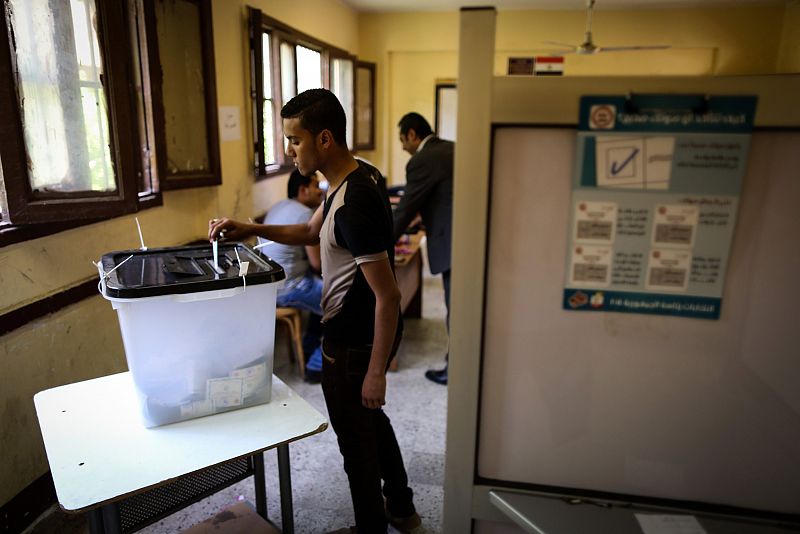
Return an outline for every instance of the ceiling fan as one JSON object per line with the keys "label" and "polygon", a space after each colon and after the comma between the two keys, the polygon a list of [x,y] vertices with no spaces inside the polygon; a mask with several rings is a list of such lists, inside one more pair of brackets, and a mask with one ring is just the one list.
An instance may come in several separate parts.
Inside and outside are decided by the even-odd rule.
{"label": "ceiling fan", "polygon": [[598,46],[593,42],[591,29],[592,23],[592,18],[595,0],[587,0],[587,17],[585,37],[584,42],[576,46],[566,43],[551,41],[545,41],[545,43],[567,48],[570,50],[553,52],[553,55],[560,55],[572,53],[582,55],[590,55],[602,52],[635,51],[633,50],[651,50],[668,49],[671,45],[640,45],[609,47],[602,47]]}

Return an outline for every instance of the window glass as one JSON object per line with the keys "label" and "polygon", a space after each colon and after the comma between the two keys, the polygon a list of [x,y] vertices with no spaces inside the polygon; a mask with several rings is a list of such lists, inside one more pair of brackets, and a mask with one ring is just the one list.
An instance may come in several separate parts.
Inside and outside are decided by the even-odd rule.
{"label": "window glass", "polygon": [[280,46],[280,62],[282,99],[284,103],[296,95],[295,90],[295,72],[294,49],[292,45],[284,42]]}
{"label": "window glass", "polygon": [[309,89],[322,88],[321,54],[317,51],[305,47],[298,44],[296,48],[297,66],[297,89],[299,93]]}
{"label": "window glass", "polygon": [[140,157],[142,169],[137,181],[137,187],[140,199],[150,198],[158,192],[155,136],[150,85],[150,73],[143,55],[147,55],[147,37],[145,32],[144,19],[139,2],[133,2],[128,5],[128,20],[131,42],[130,47],[134,52],[131,57],[133,82],[135,87],[135,94],[136,118],[138,125],[138,137],[140,145]]}
{"label": "window glass", "polygon": [[263,128],[265,156],[265,163],[269,165],[277,163],[275,151],[275,129],[274,118],[275,108],[272,95],[271,43],[270,45],[271,37],[268,33],[262,34],[262,47],[263,63],[262,67],[263,75],[263,92],[264,96],[263,109]]}
{"label": "window glass", "polygon": [[353,79],[353,61],[348,59],[333,58],[331,68],[331,91],[337,96],[345,111],[347,123],[346,139],[348,147],[353,148],[354,146],[353,142],[354,120],[353,114],[354,106],[353,100],[354,96]]}
{"label": "window glass", "polygon": [[4,223],[8,222],[9,216],[8,204],[4,180],[3,175],[3,163],[1,158],[0,160],[0,226]]}
{"label": "window glass", "polygon": [[36,192],[111,192],[117,189],[109,146],[110,140],[106,97],[101,80],[103,72],[95,25],[96,15],[94,0],[74,0],[56,3],[45,0],[9,0],[8,18],[14,33],[18,83],[31,189]]}
{"label": "window glass", "polygon": [[167,166],[167,173],[171,175],[207,171],[209,167],[205,88],[201,35],[200,10],[198,5],[188,0],[162,0],[157,3],[156,14],[156,24],[159,46],[159,56],[163,78],[162,91],[163,96]]}

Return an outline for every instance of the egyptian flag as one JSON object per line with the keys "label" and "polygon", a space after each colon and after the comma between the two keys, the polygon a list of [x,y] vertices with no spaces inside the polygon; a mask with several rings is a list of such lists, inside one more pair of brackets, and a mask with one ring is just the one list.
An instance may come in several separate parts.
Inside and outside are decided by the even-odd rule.
{"label": "egyptian flag", "polygon": [[536,76],[557,75],[563,75],[564,63],[564,57],[539,56],[535,58],[534,72]]}

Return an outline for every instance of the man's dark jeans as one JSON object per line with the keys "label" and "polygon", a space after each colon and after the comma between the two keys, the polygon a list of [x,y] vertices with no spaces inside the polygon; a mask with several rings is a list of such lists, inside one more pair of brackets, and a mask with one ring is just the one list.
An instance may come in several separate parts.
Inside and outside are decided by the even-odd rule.
{"label": "man's dark jeans", "polygon": [[[361,392],[371,353],[371,346],[349,346],[323,340],[323,365],[322,386],[331,423],[337,437],[350,487],[356,522],[359,534],[384,534],[387,530],[387,521],[385,517],[383,495],[386,499],[386,508],[394,517],[406,517],[412,515],[415,511],[402,456],[391,423],[382,409],[368,409],[362,406]],[[381,493],[381,479],[384,487]]]}

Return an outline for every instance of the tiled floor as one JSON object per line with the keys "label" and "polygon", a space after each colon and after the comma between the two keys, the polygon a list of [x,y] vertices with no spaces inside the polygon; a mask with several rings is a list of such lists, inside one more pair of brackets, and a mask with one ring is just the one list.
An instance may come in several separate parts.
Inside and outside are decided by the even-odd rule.
{"label": "tiled floor", "polygon": [[[403,453],[418,512],[424,523],[415,533],[440,533],[443,492],[447,388],[428,381],[423,377],[425,369],[442,367],[447,341],[444,319],[445,315],[440,278],[424,277],[423,319],[407,320],[403,342],[398,355],[399,371],[389,374],[386,412],[391,419]],[[334,433],[330,428],[321,434],[296,442],[290,446],[295,523],[295,532],[302,534],[320,533],[354,524],[348,487]],[[147,534],[177,533],[215,514],[239,500],[255,502],[253,485],[251,477],[140,531]],[[320,411],[326,413],[324,401],[320,386],[304,383],[288,360],[288,343],[283,334],[279,334],[276,344],[275,373]],[[54,512],[30,528],[25,534],[82,534],[89,531],[84,517]],[[280,526],[280,512],[278,492],[277,457],[275,451],[268,451],[265,456],[269,518]]]}

